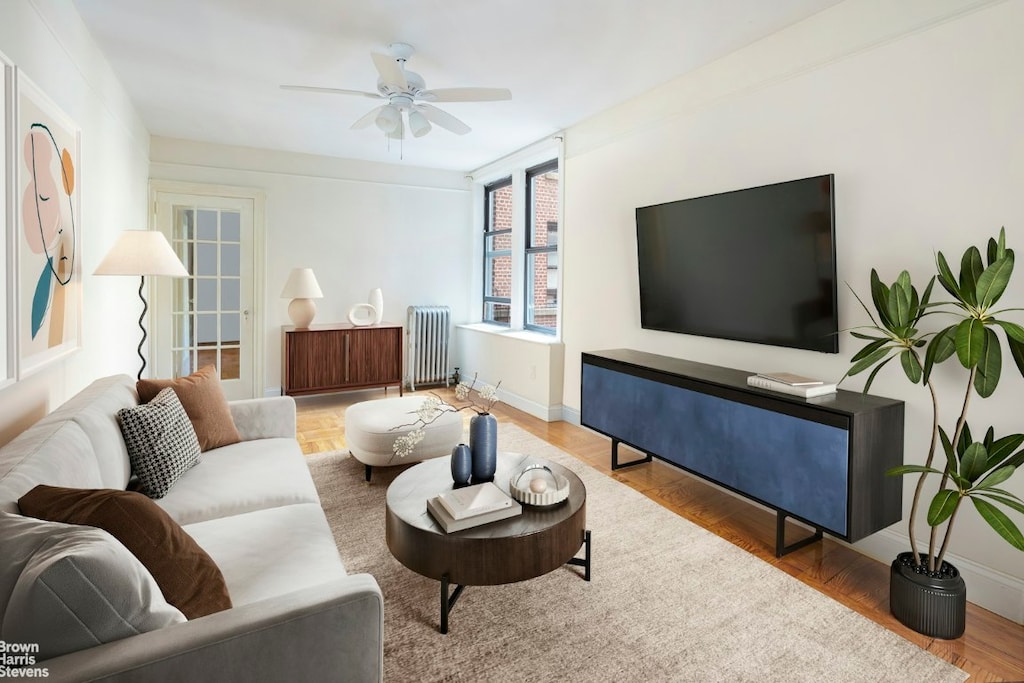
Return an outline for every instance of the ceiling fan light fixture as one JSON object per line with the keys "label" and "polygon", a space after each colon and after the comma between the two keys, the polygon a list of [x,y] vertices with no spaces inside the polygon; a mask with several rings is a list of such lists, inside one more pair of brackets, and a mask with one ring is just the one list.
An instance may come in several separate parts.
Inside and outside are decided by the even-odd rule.
{"label": "ceiling fan light fixture", "polygon": [[382,131],[389,134],[394,132],[401,124],[401,114],[399,110],[392,105],[384,105],[381,109],[375,120],[376,126]]}
{"label": "ceiling fan light fixture", "polygon": [[429,132],[432,127],[430,123],[422,113],[414,110],[408,114],[409,129],[414,137],[421,137]]}

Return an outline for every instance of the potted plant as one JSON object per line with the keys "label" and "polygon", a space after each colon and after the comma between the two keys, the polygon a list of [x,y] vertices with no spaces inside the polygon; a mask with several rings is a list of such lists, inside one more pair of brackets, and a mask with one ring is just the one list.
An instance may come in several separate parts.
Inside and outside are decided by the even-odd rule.
{"label": "potted plant", "polygon": [[[1024,377],[1024,327],[1001,318],[1005,313],[1023,309],[994,308],[1006,289],[1014,267],[1014,252],[1005,247],[1005,230],[1001,228],[998,239],[988,239],[984,263],[979,249],[972,246],[963,253],[957,278],[941,252],[936,255],[937,275],[932,276],[920,297],[907,271],[901,272],[891,287],[883,284],[874,268],[871,273],[871,299],[875,313],[855,294],[872,324],[852,329],[851,334],[867,343],[851,358],[851,366],[843,378],[871,370],[863,391],[867,392],[882,367],[898,358],[907,379],[928,388],[932,403],[932,434],[924,465],[903,465],[887,472],[893,476],[918,475],[909,518],[909,551],[898,554],[890,570],[890,609],[900,622],[925,635],[947,639],[960,637],[965,629],[966,587],[957,569],[944,560],[962,504],[969,499],[982,518],[1007,542],[1024,552],[1024,535],[1001,507],[1024,514],[1024,501],[1000,486],[1024,463],[1024,434],[996,435],[992,426],[983,431],[972,430],[968,423],[968,411],[973,393],[985,399],[994,393],[1002,372],[1003,351],[997,330],[1001,330],[1018,371]],[[959,415],[951,432],[939,425],[939,396],[931,377],[935,366],[955,356],[966,372],[966,388],[958,397]],[[915,525],[930,475],[938,477],[938,486],[927,505],[927,522],[931,529],[926,546],[915,537]],[[935,332],[921,329],[925,317],[953,316],[953,321]],[[931,292],[936,279],[953,300],[931,303]],[[944,456],[937,467],[935,461],[940,446]]]}

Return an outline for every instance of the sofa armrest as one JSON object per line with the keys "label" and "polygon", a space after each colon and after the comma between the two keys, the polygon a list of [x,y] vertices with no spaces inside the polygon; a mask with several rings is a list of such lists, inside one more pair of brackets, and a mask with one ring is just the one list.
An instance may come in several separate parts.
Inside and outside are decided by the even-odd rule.
{"label": "sofa armrest", "polygon": [[370,574],[356,574],[315,586],[190,621],[40,662],[36,666],[48,668],[50,681],[239,681],[383,681],[383,600],[379,586]]}
{"label": "sofa armrest", "polygon": [[296,438],[296,409],[294,399],[289,396],[281,396],[230,401],[229,405],[233,421],[244,441],[263,438]]}

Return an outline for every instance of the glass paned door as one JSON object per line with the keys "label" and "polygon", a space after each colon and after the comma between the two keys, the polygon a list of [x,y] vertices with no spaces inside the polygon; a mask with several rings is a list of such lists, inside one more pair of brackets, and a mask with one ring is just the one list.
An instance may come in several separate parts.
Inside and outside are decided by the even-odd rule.
{"label": "glass paned door", "polygon": [[216,365],[226,394],[231,398],[245,398],[253,396],[252,327],[251,303],[253,299],[252,248],[253,217],[251,200],[159,193],[157,207],[158,223],[189,272],[191,277],[170,280],[168,296],[161,298],[160,319],[169,321],[167,328],[159,337],[157,357],[158,377],[185,376],[207,365]]}

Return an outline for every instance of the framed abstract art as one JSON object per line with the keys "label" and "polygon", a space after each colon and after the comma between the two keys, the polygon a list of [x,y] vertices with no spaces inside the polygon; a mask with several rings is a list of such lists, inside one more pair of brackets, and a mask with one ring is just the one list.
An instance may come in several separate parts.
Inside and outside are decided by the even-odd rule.
{"label": "framed abstract art", "polygon": [[12,64],[0,53],[0,229],[0,297],[0,307],[3,321],[0,327],[0,389],[14,382],[16,377],[15,338],[14,269],[13,247],[14,241],[14,217],[12,196],[13,192],[12,182],[13,168],[12,138],[14,133],[14,119],[13,102],[15,70]]}
{"label": "framed abstract art", "polygon": [[17,374],[20,379],[81,347],[82,297],[80,201],[80,128],[20,71],[16,73],[16,123],[12,154],[14,158],[14,231]]}

